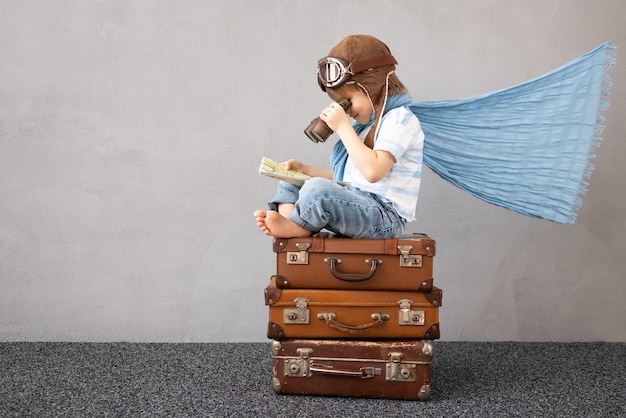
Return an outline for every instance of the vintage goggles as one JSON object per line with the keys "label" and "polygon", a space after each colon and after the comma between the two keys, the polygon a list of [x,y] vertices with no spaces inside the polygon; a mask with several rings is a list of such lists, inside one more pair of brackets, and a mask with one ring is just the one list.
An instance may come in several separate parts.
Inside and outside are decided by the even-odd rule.
{"label": "vintage goggles", "polygon": [[389,54],[358,62],[351,63],[341,58],[328,56],[319,60],[317,69],[318,83],[324,92],[328,88],[333,88],[338,87],[346,83],[353,75],[385,65],[398,64],[393,56]]}

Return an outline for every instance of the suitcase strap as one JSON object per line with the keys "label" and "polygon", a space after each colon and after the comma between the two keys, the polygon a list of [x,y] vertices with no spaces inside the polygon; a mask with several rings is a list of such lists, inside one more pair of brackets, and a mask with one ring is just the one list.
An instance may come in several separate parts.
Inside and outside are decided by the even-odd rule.
{"label": "suitcase strap", "polygon": [[375,274],[376,270],[378,264],[382,264],[383,260],[377,259],[366,259],[365,263],[371,266],[369,271],[365,273],[342,273],[337,270],[337,264],[341,264],[342,260],[337,258],[332,257],[324,258],[324,262],[330,265],[330,271],[334,277],[340,280],[354,282],[364,281],[369,279]]}
{"label": "suitcase strap", "polygon": [[325,320],[326,325],[336,330],[348,333],[358,333],[370,330],[378,327],[384,324],[390,318],[388,314],[380,313],[373,313],[371,316],[373,322],[364,324],[356,325],[345,324],[335,320],[337,314],[330,312],[322,312],[317,315],[317,318],[321,320]]}

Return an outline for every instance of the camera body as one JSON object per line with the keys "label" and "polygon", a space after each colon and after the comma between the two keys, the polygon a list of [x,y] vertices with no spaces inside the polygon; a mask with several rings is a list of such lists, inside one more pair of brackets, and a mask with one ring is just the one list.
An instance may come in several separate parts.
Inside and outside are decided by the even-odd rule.
{"label": "camera body", "polygon": [[[310,140],[317,143],[321,142],[325,142],[330,136],[333,132],[324,121],[317,117],[304,129],[304,132]],[[339,102],[339,105],[346,111],[351,105],[350,99],[344,99]]]}

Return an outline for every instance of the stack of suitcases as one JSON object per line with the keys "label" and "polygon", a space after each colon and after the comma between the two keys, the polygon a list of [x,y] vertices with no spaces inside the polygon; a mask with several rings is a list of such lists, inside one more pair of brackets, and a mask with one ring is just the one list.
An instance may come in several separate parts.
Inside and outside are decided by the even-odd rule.
{"label": "stack of suitcases", "polygon": [[363,240],[319,236],[287,239],[275,238],[273,244],[277,262],[277,269],[265,291],[265,302],[269,309],[268,338],[272,339],[272,388],[276,393],[426,400],[430,398],[430,373],[433,356],[432,341],[440,337],[438,312],[442,299],[442,291],[433,285],[433,258],[435,254],[435,241],[425,234],[412,234],[395,239]]}

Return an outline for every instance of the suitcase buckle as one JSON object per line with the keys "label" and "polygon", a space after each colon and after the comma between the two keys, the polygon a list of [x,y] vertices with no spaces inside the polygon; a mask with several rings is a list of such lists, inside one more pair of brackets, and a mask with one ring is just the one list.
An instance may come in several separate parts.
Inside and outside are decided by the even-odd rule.
{"label": "suitcase buckle", "polygon": [[303,265],[308,264],[308,250],[311,245],[312,244],[304,242],[300,243],[300,242],[295,244],[299,251],[288,251],[286,254],[286,263],[288,264]]}
{"label": "suitcase buckle", "polygon": [[308,304],[309,300],[303,297],[299,297],[294,300],[295,308],[285,308],[283,311],[283,320],[284,324],[309,324],[309,313]]}
{"label": "suitcase buckle", "polygon": [[411,310],[412,301],[408,299],[402,299],[397,302],[400,308],[399,313],[399,325],[418,326],[423,326],[425,323],[425,310]]}
{"label": "suitcase buckle", "polygon": [[400,245],[397,247],[400,252],[400,267],[407,267],[422,268],[422,255],[416,254],[410,254],[410,252],[414,247],[410,245]]}
{"label": "suitcase buckle", "polygon": [[402,353],[394,352],[389,353],[390,358],[390,362],[386,364],[386,381],[407,382],[414,382],[416,378],[416,364],[410,363],[402,363],[401,358],[403,357]]}
{"label": "suitcase buckle", "polygon": [[299,358],[293,358],[285,359],[284,366],[284,375],[287,377],[312,377],[309,368],[309,359],[311,355],[313,350],[309,348],[298,348],[297,351]]}

